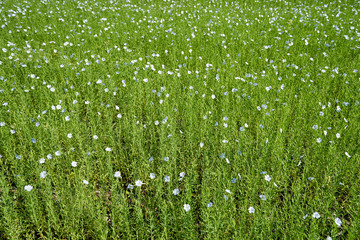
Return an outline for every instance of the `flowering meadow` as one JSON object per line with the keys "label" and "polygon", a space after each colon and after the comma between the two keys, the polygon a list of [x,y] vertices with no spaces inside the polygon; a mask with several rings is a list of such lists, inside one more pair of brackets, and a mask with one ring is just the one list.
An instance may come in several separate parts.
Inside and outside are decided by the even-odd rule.
{"label": "flowering meadow", "polygon": [[295,1],[273,0],[262,1],[200,0],[58,0],[0,0],[0,239],[335,239],[360,239],[360,2],[343,0],[325,1]]}

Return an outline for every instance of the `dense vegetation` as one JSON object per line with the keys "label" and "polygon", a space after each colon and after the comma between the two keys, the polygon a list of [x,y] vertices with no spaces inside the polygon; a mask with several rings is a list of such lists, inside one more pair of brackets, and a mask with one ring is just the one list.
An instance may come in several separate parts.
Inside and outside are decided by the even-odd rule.
{"label": "dense vegetation", "polygon": [[217,1],[114,1],[37,1],[3,0],[0,5],[0,237],[4,239],[313,239],[356,239],[360,234],[360,177],[360,105],[360,26],[358,1]]}

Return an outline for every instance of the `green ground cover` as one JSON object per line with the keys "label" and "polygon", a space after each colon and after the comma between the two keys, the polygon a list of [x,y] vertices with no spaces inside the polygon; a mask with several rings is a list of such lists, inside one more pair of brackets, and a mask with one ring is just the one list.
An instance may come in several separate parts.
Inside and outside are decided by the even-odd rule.
{"label": "green ground cover", "polygon": [[0,238],[9,239],[358,239],[360,235],[360,153],[360,22],[358,1],[178,1],[36,1],[2,0],[0,7]]}

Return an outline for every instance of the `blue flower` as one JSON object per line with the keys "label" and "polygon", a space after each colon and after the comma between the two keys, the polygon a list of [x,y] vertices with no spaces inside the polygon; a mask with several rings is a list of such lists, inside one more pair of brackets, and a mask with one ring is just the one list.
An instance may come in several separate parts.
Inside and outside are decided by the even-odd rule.
{"label": "blue flower", "polygon": [[249,207],[248,209],[249,213],[254,213],[255,211],[256,210],[252,207]]}
{"label": "blue flower", "polygon": [[335,221],[336,224],[339,228],[341,226],[342,222],[340,218],[336,218]]}
{"label": "blue flower", "polygon": [[188,204],[184,204],[184,209],[187,213],[190,209],[190,205]]}
{"label": "blue flower", "polygon": [[44,171],[40,173],[40,177],[43,178],[45,178],[47,176],[47,172],[45,171]]}

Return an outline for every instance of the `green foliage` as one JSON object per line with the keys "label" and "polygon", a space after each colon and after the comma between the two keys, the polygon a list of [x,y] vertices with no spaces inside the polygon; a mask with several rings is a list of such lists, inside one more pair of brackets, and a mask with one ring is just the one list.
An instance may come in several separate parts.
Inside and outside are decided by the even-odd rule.
{"label": "green foliage", "polygon": [[[327,239],[357,239],[360,234],[359,119],[360,77],[358,3],[350,1],[319,2],[253,1],[83,1],[16,1],[0,1],[0,238],[5,239]],[[338,218],[342,221],[338,226],[334,220]]]}

